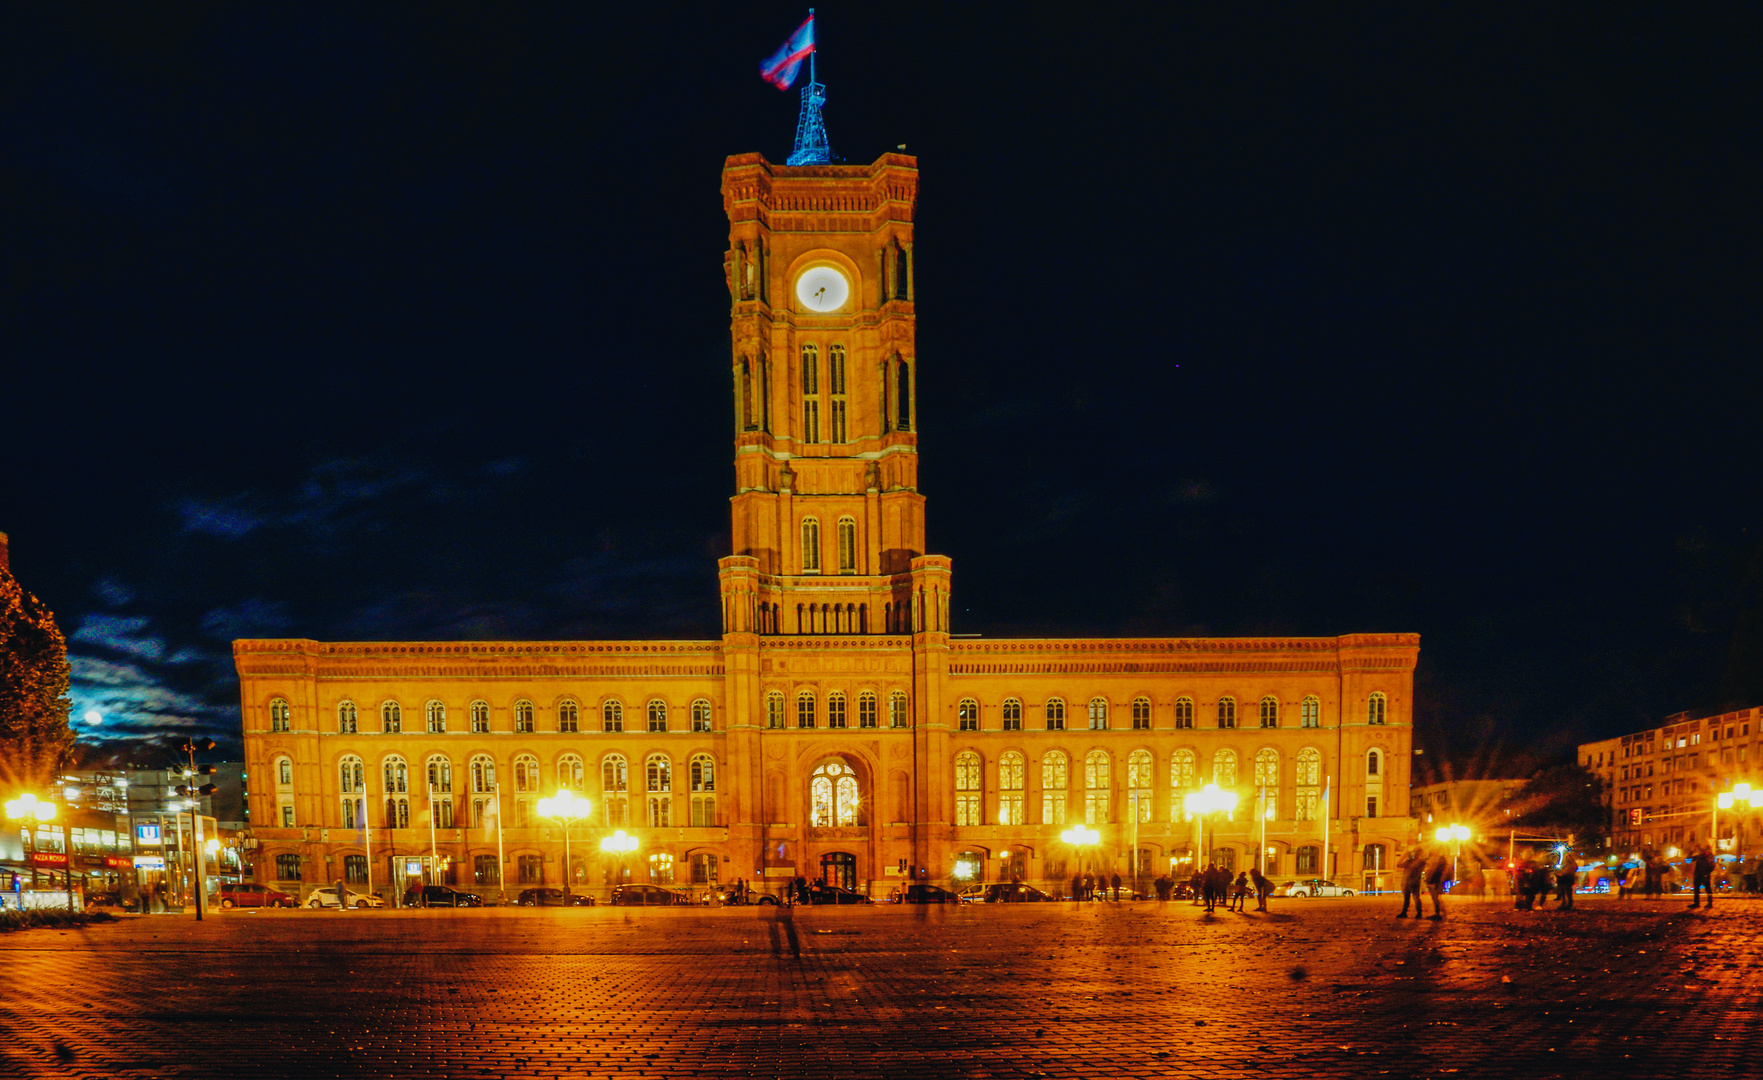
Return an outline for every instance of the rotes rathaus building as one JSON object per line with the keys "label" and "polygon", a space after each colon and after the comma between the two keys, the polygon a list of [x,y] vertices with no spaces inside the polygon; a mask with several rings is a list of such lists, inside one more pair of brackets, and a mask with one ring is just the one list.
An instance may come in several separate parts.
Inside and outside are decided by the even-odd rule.
{"label": "rotes rathaus building", "polygon": [[[778,165],[748,153],[726,159],[721,177],[728,232],[734,473],[731,553],[719,561],[722,635],[713,640],[351,643],[296,639],[235,641],[259,878],[287,885],[338,880],[402,888],[417,876],[485,893],[564,881],[562,825],[538,817],[538,799],[571,788],[593,805],[570,832],[573,887],[596,891],[619,879],[685,885],[742,879],[763,890],[800,875],[882,895],[909,881],[949,885],[1014,878],[1057,887],[1087,869],[1147,879],[1210,857],[1241,870],[1258,860],[1277,879],[1326,873],[1357,889],[1416,839],[1408,797],[1416,634],[1300,638],[988,639],[950,636],[951,559],[925,550],[926,496],[918,489],[915,219],[917,159],[888,153],[869,165]],[[1186,814],[1184,797],[1212,782],[1238,796],[1236,812],[1203,822]],[[620,830],[637,843],[628,855],[603,854],[599,840]],[[1080,849],[1060,837],[1077,823],[1100,834]]]}

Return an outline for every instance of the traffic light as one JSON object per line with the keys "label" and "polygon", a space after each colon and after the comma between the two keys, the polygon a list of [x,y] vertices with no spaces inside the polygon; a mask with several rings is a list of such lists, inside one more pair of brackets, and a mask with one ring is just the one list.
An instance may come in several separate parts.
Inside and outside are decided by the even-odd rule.
{"label": "traffic light", "polygon": [[196,790],[197,796],[210,796],[214,794],[218,791],[218,785],[211,783],[199,786]]}
{"label": "traffic light", "polygon": [[190,794],[190,787],[186,785],[180,785],[173,788],[174,794],[180,797],[188,797]]}
{"label": "traffic light", "polygon": [[202,738],[193,740],[192,745],[196,752],[206,752],[214,749],[218,745],[212,738]]}

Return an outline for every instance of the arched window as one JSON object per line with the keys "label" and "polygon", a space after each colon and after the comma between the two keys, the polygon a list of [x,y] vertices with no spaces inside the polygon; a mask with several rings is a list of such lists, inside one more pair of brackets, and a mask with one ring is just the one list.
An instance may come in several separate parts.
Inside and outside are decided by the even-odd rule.
{"label": "arched window", "polygon": [[357,708],[354,702],[346,700],[339,703],[337,709],[339,733],[352,734],[358,732],[358,723]]}
{"label": "arched window", "polygon": [[846,408],[845,347],[840,344],[832,344],[829,349],[828,379],[830,396],[829,405],[830,434],[832,442],[841,443],[846,441]]}
{"label": "arched window", "polygon": [[1277,803],[1279,782],[1279,753],[1271,748],[1264,748],[1256,752],[1254,764],[1254,776],[1257,787],[1257,798],[1258,812],[1265,818],[1271,820],[1277,818]]}
{"label": "arched window", "polygon": [[1260,727],[1265,728],[1277,728],[1279,724],[1279,704],[1277,698],[1270,696],[1264,696],[1260,702]]}
{"label": "arched window", "polygon": [[579,733],[579,707],[577,702],[571,699],[564,699],[557,704],[558,717],[558,732],[563,733]]}
{"label": "arched window", "polygon": [[1176,790],[1177,808],[1180,806],[1180,792],[1193,786],[1195,781],[1196,765],[1196,753],[1190,749],[1178,749],[1171,757],[1171,787]]}
{"label": "arched window", "polygon": [[401,707],[397,701],[387,701],[382,706],[382,732],[387,733],[401,733]]}
{"label": "arched window", "polygon": [[895,397],[896,411],[896,430],[905,431],[912,429],[911,416],[912,381],[909,362],[901,358],[897,365],[897,389]]}
{"label": "arched window", "polygon": [[1226,696],[1219,699],[1217,706],[1217,726],[1221,729],[1233,729],[1237,726],[1236,703],[1234,698]]}
{"label": "arched window", "polygon": [[1382,756],[1381,751],[1377,749],[1372,749],[1367,753],[1366,762],[1366,773],[1368,777],[1380,776],[1380,772]]}
{"label": "arched window", "polygon": [[1368,724],[1375,725],[1381,725],[1385,723],[1386,717],[1386,696],[1381,692],[1374,692],[1369,696],[1368,707]]}
{"label": "arched window", "polygon": [[647,820],[649,827],[671,827],[672,790],[671,785],[672,770],[670,761],[665,755],[653,754],[646,759],[645,766]]}
{"label": "arched window", "polygon": [[1176,701],[1174,709],[1174,721],[1176,729],[1191,729],[1194,725],[1194,704],[1192,699],[1184,696]]}
{"label": "arched window", "polygon": [[816,703],[813,693],[809,691],[800,691],[797,698],[797,726],[801,729],[811,729],[816,727]]}
{"label": "arched window", "polygon": [[828,693],[827,700],[828,729],[843,729],[847,727],[846,697],[840,690]]}
{"label": "arched window", "polygon": [[647,710],[648,731],[652,733],[665,733],[668,729],[668,708],[666,702],[659,699],[648,701]]}
{"label": "arched window", "polygon": [[624,756],[619,754],[610,754],[602,759],[601,774],[601,799],[608,827],[621,827],[628,824],[628,763]]}
{"label": "arched window", "polygon": [[1296,799],[1294,818],[1299,821],[1316,821],[1320,800],[1321,768],[1321,754],[1316,748],[1304,748],[1297,754],[1295,767]]}
{"label": "arched window", "polygon": [[433,823],[438,828],[451,828],[454,823],[452,792],[452,769],[450,759],[442,756],[431,756],[426,763],[428,794],[434,817]]}
{"label": "arched window", "polygon": [[1134,730],[1149,730],[1152,725],[1151,719],[1152,715],[1151,703],[1149,699],[1144,697],[1138,697],[1132,701],[1132,724]]}
{"label": "arched window", "polygon": [[692,757],[689,764],[689,774],[691,794],[691,826],[697,828],[708,828],[717,826],[715,772],[714,758],[707,754],[699,754]]}
{"label": "arched window", "polygon": [[837,553],[839,574],[854,574],[856,570],[856,521],[850,517],[841,517],[837,523]]}
{"label": "arched window", "polygon": [[1364,846],[1363,853],[1363,866],[1366,871],[1377,872],[1390,870],[1390,865],[1386,845],[1379,843],[1369,843]]}
{"label": "arched window", "polygon": [[878,727],[877,718],[877,699],[873,692],[866,690],[859,693],[858,704],[859,728],[874,728]]}
{"label": "arched window", "polygon": [[773,691],[766,695],[766,727],[770,729],[781,729],[785,727],[785,698],[781,692]]}
{"label": "arched window", "polygon": [[399,756],[392,756],[385,759],[384,764],[384,789],[389,793],[397,793],[402,794],[408,792],[408,768],[404,759]]}
{"label": "arched window", "polygon": [[1304,698],[1301,705],[1301,727],[1308,728],[1314,728],[1319,727],[1320,709],[1320,701],[1315,695],[1309,695]]}
{"label": "arched window", "polygon": [[820,545],[818,519],[809,516],[801,521],[801,548],[802,574],[816,574],[820,572]]}
{"label": "arched window", "polygon": [[954,763],[956,811],[955,824],[959,826],[969,826],[982,824],[980,807],[982,763],[978,753],[965,751],[957,755]]}
{"label": "arched window", "polygon": [[487,733],[490,729],[490,708],[487,702],[480,700],[474,700],[470,705],[471,728],[474,733]]}
{"label": "arched window", "polygon": [[516,793],[537,793],[540,788],[540,769],[538,759],[530,754],[523,754],[514,760],[514,785]]}
{"label": "arched window", "polygon": [[1065,730],[1065,704],[1063,700],[1057,697],[1048,699],[1045,705],[1045,720],[1046,730]]}
{"label": "arched window", "polygon": [[1111,763],[1107,752],[1095,750],[1086,755],[1084,766],[1085,796],[1085,824],[1105,823],[1109,821],[1111,776]]}
{"label": "arched window", "polygon": [[469,762],[471,791],[475,794],[489,794],[494,792],[496,785],[495,765],[492,758],[485,754],[473,755]]}
{"label": "arched window", "polygon": [[693,732],[708,732],[712,731],[711,710],[711,703],[706,699],[696,699],[691,704],[692,727]]}
{"label": "arched window", "polygon": [[811,443],[820,441],[819,428],[820,407],[818,383],[819,379],[818,347],[813,344],[804,344],[801,348],[801,376],[803,399],[802,441]]}
{"label": "arched window", "polygon": [[1135,750],[1128,756],[1127,767],[1129,816],[1136,815],[1137,820],[1142,823],[1152,821],[1153,797],[1153,757],[1147,750]]}
{"label": "arched window", "polygon": [[515,729],[516,733],[531,733],[535,730],[534,713],[534,706],[530,701],[522,700],[516,702],[513,710],[514,714]]}
{"label": "arched window", "polygon": [[270,703],[271,732],[287,732],[291,730],[291,711],[289,703],[281,698],[274,698]]}
{"label": "arched window", "polygon": [[444,704],[437,700],[432,700],[427,703],[425,710],[426,714],[427,732],[432,733],[444,733],[446,729],[446,712]]}
{"label": "arched window", "polygon": [[366,827],[363,812],[365,787],[363,762],[358,756],[348,755],[339,760],[339,790],[343,796],[341,806],[343,828],[348,829]]}
{"label": "arched window", "polygon": [[889,704],[890,728],[905,728],[909,726],[909,715],[907,695],[902,691],[896,690],[889,693]]}
{"label": "arched window", "polygon": [[1048,752],[1042,759],[1042,809],[1043,825],[1064,825],[1066,820],[1067,795],[1069,790],[1068,769],[1068,758],[1061,750]]}
{"label": "arched window", "polygon": [[1089,702],[1088,707],[1089,729],[1094,730],[1107,730],[1108,724],[1108,703],[1103,697],[1094,697]]}
{"label": "arched window", "polygon": [[566,753],[559,757],[557,763],[558,786],[560,790],[579,791],[583,789],[585,771],[581,757],[573,753]]}
{"label": "arched window", "polygon": [[1000,756],[998,770],[998,784],[1000,793],[999,825],[1024,825],[1024,802],[1025,758],[1019,751],[1007,751]]}
{"label": "arched window", "polygon": [[409,828],[408,767],[404,758],[393,755],[383,760],[383,779],[386,798],[385,828]]}
{"label": "arched window", "polygon": [[293,767],[291,759],[285,758],[278,758],[276,762],[276,782],[279,787],[288,788],[293,785]]}
{"label": "arched window", "polygon": [[622,711],[622,704],[616,697],[604,701],[602,708],[602,729],[604,733],[619,733],[623,732]]}
{"label": "arched window", "polygon": [[979,731],[979,705],[977,701],[971,698],[964,698],[958,704],[958,731]]}
{"label": "arched window", "polygon": [[1003,701],[1000,712],[1002,730],[1009,731],[1022,731],[1022,702],[1013,696]]}
{"label": "arched window", "polygon": [[858,824],[859,797],[857,780],[854,771],[842,762],[833,761],[822,764],[812,772],[810,784],[811,820],[814,827],[850,827]]}
{"label": "arched window", "polygon": [[1224,748],[1217,751],[1214,756],[1213,781],[1221,788],[1233,788],[1237,785],[1238,767],[1238,759],[1234,750]]}

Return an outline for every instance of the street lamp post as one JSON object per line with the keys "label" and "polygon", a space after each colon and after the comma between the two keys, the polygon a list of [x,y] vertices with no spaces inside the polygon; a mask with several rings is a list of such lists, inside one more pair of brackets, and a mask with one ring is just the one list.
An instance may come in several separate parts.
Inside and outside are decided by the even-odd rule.
{"label": "street lamp post", "polygon": [[1718,815],[1720,810],[1730,810],[1741,802],[1754,809],[1763,806],[1763,790],[1753,790],[1748,783],[1738,783],[1730,792],[1722,792],[1717,795],[1712,813],[1711,832],[1712,847],[1718,859],[1720,839],[1718,833]]}
{"label": "street lamp post", "polygon": [[[1076,825],[1064,831],[1061,835],[1062,840],[1073,847],[1076,855],[1080,874],[1082,870],[1081,853],[1083,847],[1097,845],[1100,840],[1100,832],[1084,825]],[[1073,896],[1074,901],[1082,898]]]}
{"label": "street lamp post", "polygon": [[1215,840],[1214,817],[1217,813],[1234,811],[1238,801],[1236,793],[1222,790],[1216,783],[1209,783],[1199,792],[1187,795],[1184,800],[1184,808],[1187,813],[1200,819],[1203,826],[1204,856],[1209,866]]}
{"label": "street lamp post", "polygon": [[[34,822],[50,822],[56,817],[57,808],[53,802],[38,799],[35,794],[27,793],[4,803],[6,818],[25,822],[26,834],[33,838],[29,847],[34,874],[36,862],[36,853]],[[68,849],[66,857],[68,907],[71,914],[74,910],[74,899],[71,873],[72,863],[72,842],[63,845]],[[71,841],[71,827],[66,832]]]}
{"label": "street lamp post", "polygon": [[1471,837],[1471,831],[1468,827],[1458,824],[1454,824],[1436,829],[1435,836],[1439,843],[1455,843],[1452,864],[1452,881],[1456,882],[1458,870],[1457,863],[1460,857],[1462,842]]}
{"label": "street lamp post", "polygon": [[638,838],[625,833],[623,830],[619,830],[601,839],[601,850],[605,856],[619,858],[621,867],[625,856],[638,847]]}
{"label": "street lamp post", "polygon": [[591,809],[591,801],[567,790],[560,790],[556,796],[538,800],[537,812],[543,817],[561,822],[564,834],[564,905],[569,907],[571,899],[571,879],[573,875],[570,853],[570,828],[574,821],[587,817]]}

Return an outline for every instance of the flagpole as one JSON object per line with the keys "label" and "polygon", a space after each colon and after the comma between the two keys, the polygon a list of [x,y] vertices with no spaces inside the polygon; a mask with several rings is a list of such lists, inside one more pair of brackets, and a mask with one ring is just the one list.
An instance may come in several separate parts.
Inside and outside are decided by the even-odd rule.
{"label": "flagpole", "polygon": [[[810,53],[810,83],[812,84],[817,81],[817,75],[816,60],[818,49],[818,34],[816,31],[814,35],[815,39],[814,46]],[[815,8],[809,8],[809,20],[813,21],[815,14]]]}
{"label": "flagpole", "polygon": [[502,822],[502,812],[500,800],[500,787],[499,782],[493,787],[495,803],[498,852],[498,862],[497,866],[499,903],[506,905],[506,894],[504,874],[504,857]]}
{"label": "flagpole", "polygon": [[372,879],[371,830],[368,817],[367,808],[371,801],[365,781],[362,790],[361,815],[364,837],[366,868],[366,885],[368,894],[373,895]]}
{"label": "flagpole", "polygon": [[1332,880],[1329,871],[1329,853],[1328,842],[1329,830],[1331,777],[1325,777],[1325,789],[1323,795],[1323,828],[1322,837],[1323,845],[1320,878],[1324,880]]}
{"label": "flagpole", "polygon": [[429,827],[431,843],[431,857],[429,868],[427,884],[438,884],[435,877],[438,866],[438,856],[436,850],[434,800],[434,786],[431,782],[427,787],[428,795],[428,807]]}

